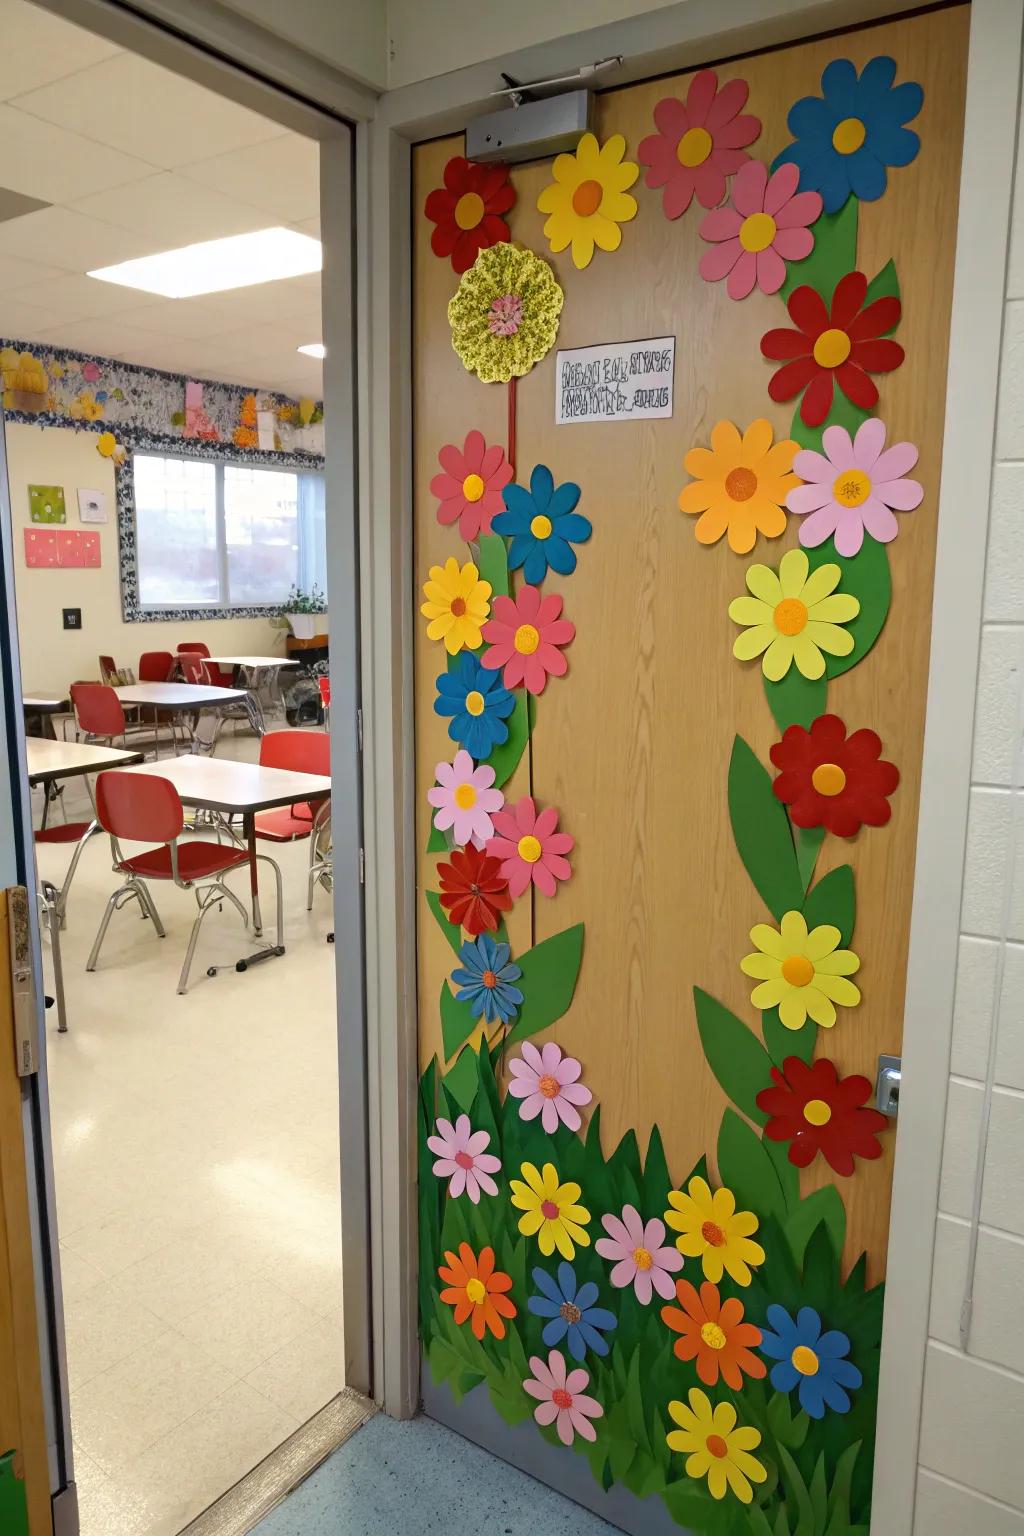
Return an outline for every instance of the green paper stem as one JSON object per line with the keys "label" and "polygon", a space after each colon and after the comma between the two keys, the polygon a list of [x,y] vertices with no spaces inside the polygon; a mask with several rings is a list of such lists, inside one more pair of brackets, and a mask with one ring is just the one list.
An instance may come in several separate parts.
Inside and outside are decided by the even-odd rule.
{"label": "green paper stem", "polygon": [[469,1113],[477,1092],[479,1072],[477,1054],[472,1048],[467,1046],[463,1049],[453,1065],[442,1079],[446,1090],[465,1113]]}
{"label": "green paper stem", "polygon": [[827,676],[813,680],[805,678],[794,664],[780,681],[774,683],[762,675],[767,701],[781,733],[793,724],[799,724],[808,730],[816,718],[826,710]]}
{"label": "green paper stem", "polygon": [[739,1110],[750,1119],[763,1126],[769,1117],[756,1105],[756,1095],[771,1084],[771,1059],[749,1028],[729,1010],[702,989],[694,987],[694,999],[698,1028],[706,1059],[720,1085]]}
{"label": "green paper stem", "polygon": [[806,828],[792,827],[798,867],[803,888],[806,891],[810,883],[824,835],[824,827]]}
{"label": "green paper stem", "polygon": [[475,1029],[478,1022],[478,1017],[468,1002],[457,1000],[446,979],[442,982],[439,1004],[445,1060],[450,1060]]}
{"label": "green paper stem", "polygon": [[829,306],[839,279],[856,267],[859,204],[857,199],[852,197],[835,213],[822,213],[812,227],[815,244],[810,255],[800,261],[788,263],[786,277],[778,293],[786,301],[795,289],[805,285],[814,288]]}
{"label": "green paper stem", "polygon": [[826,674],[829,679],[840,676],[858,663],[875,644],[883,628],[891,602],[891,578],[887,548],[866,535],[862,547],[855,556],[847,558],[837,555],[831,538],[815,549],[806,551],[811,571],[828,562],[840,564],[842,575],[837,591],[855,596],[861,604],[859,613],[844,625],[854,640],[853,650],[847,656],[826,656]]}
{"label": "green paper stem", "polygon": [[437,923],[456,956],[461,956],[462,937],[461,930],[448,920],[440,901],[439,893],[432,891],[426,891],[426,899],[429,907]]}
{"label": "green paper stem", "polygon": [[788,1057],[795,1056],[808,1063],[812,1058],[817,1040],[818,1027],[809,1017],[799,1030],[791,1030],[782,1024],[777,1007],[762,1012],[762,1031],[766,1047],[774,1065],[781,1068]]}
{"label": "green paper stem", "polygon": [[788,817],[783,807],[773,793],[771,776],[744,740],[738,735],[734,741],[728,776],[728,800],[733,833],[739,855],[758,893],[778,921],[787,911],[801,908],[804,892]]}
{"label": "green paper stem", "polygon": [[805,1197],[785,1219],[783,1230],[797,1266],[802,1266],[813,1234],[822,1222],[826,1228],[835,1264],[841,1259],[846,1237],[846,1213],[842,1198],[834,1185],[827,1185]]}
{"label": "green paper stem", "polygon": [[503,538],[495,534],[480,535],[478,543],[479,555],[477,564],[480,578],[489,582],[492,589],[492,596],[509,596],[509,578],[506,546]]}
{"label": "green paper stem", "polygon": [[725,1109],[718,1139],[718,1164],[721,1183],[734,1192],[738,1208],[753,1211],[761,1223],[767,1216],[776,1216],[781,1222],[786,1216],[786,1204],[778,1175],[761,1139],[746,1121],[730,1109]]}
{"label": "green paper stem", "polygon": [[518,1017],[505,1042],[510,1046],[548,1027],[562,1017],[569,1007],[576,987],[582,956],[584,925],[579,924],[552,936],[515,959],[523,972],[518,985],[525,996]]}
{"label": "green paper stem", "polygon": [[450,851],[450,846],[444,833],[440,831],[432,824],[425,850],[427,854],[446,853]]}
{"label": "green paper stem", "polygon": [[842,946],[848,946],[852,939],[855,924],[856,904],[853,868],[849,865],[843,865],[829,872],[811,888],[803,905],[803,913],[809,929],[824,924],[830,924],[840,929]]}
{"label": "green paper stem", "polygon": [[525,694],[519,691],[516,695],[514,709],[508,720],[509,735],[506,741],[496,746],[485,762],[495,770],[494,786],[500,788],[509,780],[521,761],[528,742],[531,728]]}

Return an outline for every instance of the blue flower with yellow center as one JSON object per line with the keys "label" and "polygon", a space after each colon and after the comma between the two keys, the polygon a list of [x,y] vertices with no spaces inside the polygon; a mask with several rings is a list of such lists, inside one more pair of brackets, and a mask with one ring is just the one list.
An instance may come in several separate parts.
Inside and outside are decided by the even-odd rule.
{"label": "blue flower with yellow center", "polygon": [[592,532],[591,521],[574,511],[581,494],[579,485],[568,481],[556,488],[550,469],[538,464],[532,473],[529,491],[518,485],[507,485],[503,491],[506,510],[494,516],[491,526],[496,533],[512,536],[507,559],[510,570],[522,568],[526,581],[534,585],[541,582],[549,569],[561,575],[569,575],[576,569],[577,559],[573,544],[588,541]]}
{"label": "blue flower with yellow center", "polygon": [[613,1312],[595,1305],[599,1294],[597,1285],[589,1281],[579,1286],[572,1264],[563,1261],[558,1267],[556,1280],[540,1267],[533,1269],[533,1279],[539,1293],[528,1298],[528,1310],[534,1315],[548,1320],[542,1331],[543,1343],[550,1349],[566,1337],[569,1354],[577,1361],[583,1360],[588,1349],[598,1356],[609,1354],[609,1344],[602,1334],[618,1326]]}
{"label": "blue flower with yellow center", "polygon": [[510,962],[510,945],[496,941],[490,934],[484,933],[475,939],[464,942],[460,950],[461,965],[453,970],[452,979],[457,985],[456,999],[469,1003],[476,1015],[481,1015],[489,1023],[507,1023],[514,1017],[523,1001],[523,993],[515,984],[522,975],[520,967]]}
{"label": "blue flower with yellow center", "polygon": [[840,1414],[848,1413],[851,1404],[847,1389],[858,1389],[862,1383],[862,1373],[847,1357],[851,1346],[849,1336],[837,1330],[824,1332],[820,1315],[810,1307],[800,1308],[795,1321],[782,1305],[772,1304],[767,1311],[768,1328],[762,1331],[761,1352],[778,1362],[771,1369],[771,1382],[776,1391],[789,1394],[797,1386],[800,1406],[813,1419],[823,1419],[826,1407]]}
{"label": "blue flower with yellow center", "polygon": [[500,671],[486,671],[474,654],[464,651],[455,666],[436,679],[438,695],[434,702],[434,710],[439,716],[452,716],[448,729],[448,735],[478,761],[486,759],[496,746],[507,742],[509,731],[506,720],[513,712],[515,701],[513,694],[502,685]]}

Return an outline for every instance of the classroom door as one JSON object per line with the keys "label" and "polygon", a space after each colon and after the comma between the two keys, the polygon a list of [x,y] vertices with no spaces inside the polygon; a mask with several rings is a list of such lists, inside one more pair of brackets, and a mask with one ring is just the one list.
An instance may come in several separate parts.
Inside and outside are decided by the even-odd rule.
{"label": "classroom door", "polygon": [[594,99],[593,134],[570,156],[502,169],[466,167],[458,137],[416,148],[414,290],[417,815],[419,844],[420,1292],[424,1399],[430,1412],[635,1532],[684,1528],[714,1536],[836,1536],[868,1529],[895,1121],[875,1107],[879,1057],[900,1054],[926,688],[969,12],[956,6],[606,93]]}

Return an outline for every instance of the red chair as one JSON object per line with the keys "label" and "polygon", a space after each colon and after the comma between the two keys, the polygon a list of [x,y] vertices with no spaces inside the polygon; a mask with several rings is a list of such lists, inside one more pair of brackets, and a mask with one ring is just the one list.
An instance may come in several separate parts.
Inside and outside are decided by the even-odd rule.
{"label": "red chair", "polygon": [[144,653],[140,656],[138,672],[138,681],[151,683],[166,682],[170,679],[174,664],[174,657],[170,651],[153,651]]}
{"label": "red chair", "polygon": [[[228,687],[232,686],[232,680],[230,675],[218,666],[207,664],[204,670],[203,681],[207,681],[211,686]],[[181,644],[177,647],[179,662],[185,653],[193,653],[203,658],[209,663],[210,652],[208,646],[202,642],[187,642]]]}
{"label": "red chair", "polygon": [[319,676],[317,681],[324,719],[325,729],[330,730],[331,685],[329,676]]}
{"label": "red chair", "polygon": [[204,684],[207,680],[207,668],[203,657],[195,652],[178,652],[178,659],[183,681],[188,684]]}
{"label": "red chair", "polygon": [[[254,818],[255,834],[258,839],[282,843],[310,837],[310,861],[306,909],[311,910],[315,882],[319,879],[326,885],[330,871],[330,797],[320,796],[311,801],[258,813]],[[326,776],[330,776],[330,737],[324,732],[289,729],[267,733],[261,738],[259,762],[263,766]]]}
{"label": "red chair", "polygon": [[126,723],[124,710],[114,688],[103,683],[77,682],[72,684],[69,691],[74,710],[78,734],[89,740],[102,740],[111,745],[115,736],[125,739]]}

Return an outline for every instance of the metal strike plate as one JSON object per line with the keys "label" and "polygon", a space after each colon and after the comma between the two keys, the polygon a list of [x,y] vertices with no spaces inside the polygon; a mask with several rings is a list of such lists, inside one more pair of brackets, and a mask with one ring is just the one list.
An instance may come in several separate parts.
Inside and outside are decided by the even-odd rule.
{"label": "metal strike plate", "polygon": [[902,1062],[901,1057],[888,1055],[879,1055],[876,1083],[876,1104],[879,1111],[888,1117],[893,1118],[898,1117]]}
{"label": "metal strike plate", "polygon": [[16,1067],[18,1077],[27,1077],[37,1073],[38,1066],[31,945],[30,913],[28,892],[24,886],[7,887],[7,917],[11,975],[12,1003]]}

